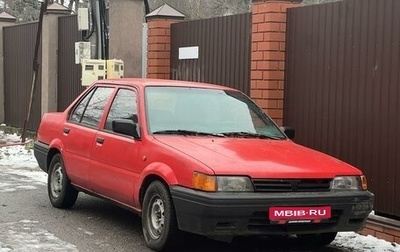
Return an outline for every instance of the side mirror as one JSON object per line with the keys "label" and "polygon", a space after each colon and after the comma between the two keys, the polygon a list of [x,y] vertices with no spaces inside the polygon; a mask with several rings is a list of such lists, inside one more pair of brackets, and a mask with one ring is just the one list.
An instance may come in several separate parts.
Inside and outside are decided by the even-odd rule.
{"label": "side mirror", "polygon": [[138,125],[131,120],[127,119],[117,119],[112,121],[112,129],[114,132],[130,136],[134,137],[136,139],[140,138],[139,129],[138,130]]}
{"label": "side mirror", "polygon": [[280,127],[280,128],[289,139],[293,139],[295,136],[295,129],[293,127],[283,126],[285,127]]}

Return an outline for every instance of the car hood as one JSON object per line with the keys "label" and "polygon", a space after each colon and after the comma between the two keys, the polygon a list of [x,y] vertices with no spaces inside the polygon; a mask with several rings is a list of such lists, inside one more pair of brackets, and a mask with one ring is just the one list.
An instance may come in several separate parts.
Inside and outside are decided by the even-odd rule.
{"label": "car hood", "polygon": [[247,175],[253,178],[331,178],[341,175],[362,175],[359,170],[339,160],[324,154],[299,145],[289,140],[274,140],[239,138],[223,138],[188,136],[165,136],[159,135],[154,137],[160,142],[188,155],[204,164],[214,171],[218,175]]}

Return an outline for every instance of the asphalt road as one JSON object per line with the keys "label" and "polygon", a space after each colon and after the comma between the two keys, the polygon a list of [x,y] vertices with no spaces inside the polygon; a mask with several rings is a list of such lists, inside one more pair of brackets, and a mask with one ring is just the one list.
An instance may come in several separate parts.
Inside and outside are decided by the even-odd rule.
{"label": "asphalt road", "polygon": [[[76,204],[71,210],[61,210],[52,207],[48,199],[46,186],[38,185],[33,188],[21,187],[17,190],[0,191],[0,252],[7,251],[92,251],[132,251],[143,252],[151,251],[144,243],[141,228],[141,220],[137,215],[103,200],[81,193],[80,193]],[[330,247],[313,250],[302,248],[292,239],[250,238],[236,239],[230,244],[211,240],[203,237],[195,236],[187,236],[180,251],[196,252],[205,251],[233,252],[238,251],[254,252],[269,251],[310,251],[351,252],[340,248]],[[0,183],[9,183],[4,179],[24,179],[0,176]]]}

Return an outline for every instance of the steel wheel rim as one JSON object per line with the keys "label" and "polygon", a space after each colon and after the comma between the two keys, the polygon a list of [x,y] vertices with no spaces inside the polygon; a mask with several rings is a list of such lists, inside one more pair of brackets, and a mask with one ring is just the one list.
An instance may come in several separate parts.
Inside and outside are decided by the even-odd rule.
{"label": "steel wheel rim", "polygon": [[163,200],[159,197],[155,196],[151,199],[150,204],[150,209],[148,217],[149,219],[149,232],[152,238],[155,239],[161,238],[160,237],[163,231],[165,218],[164,215],[165,213],[164,204]]}
{"label": "steel wheel rim", "polygon": [[62,185],[63,175],[62,168],[60,164],[57,164],[51,175],[51,180],[50,187],[51,193],[54,198],[58,198],[60,196],[62,189]]}

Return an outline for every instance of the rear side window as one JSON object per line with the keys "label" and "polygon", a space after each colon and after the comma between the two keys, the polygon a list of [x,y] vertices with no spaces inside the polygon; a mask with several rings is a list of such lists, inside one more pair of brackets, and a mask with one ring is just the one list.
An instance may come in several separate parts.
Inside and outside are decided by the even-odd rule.
{"label": "rear side window", "polygon": [[70,116],[70,121],[73,122],[85,125],[92,127],[98,127],[105,107],[110,97],[114,90],[114,88],[106,87],[99,87],[94,89],[90,92],[79,102]]}

